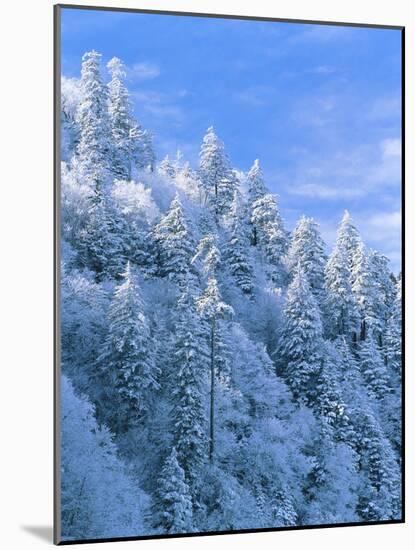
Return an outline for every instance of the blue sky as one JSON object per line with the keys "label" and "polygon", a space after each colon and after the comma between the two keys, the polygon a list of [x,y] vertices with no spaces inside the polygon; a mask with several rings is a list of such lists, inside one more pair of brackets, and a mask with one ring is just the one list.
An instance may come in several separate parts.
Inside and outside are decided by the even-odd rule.
{"label": "blue sky", "polygon": [[400,268],[401,96],[401,34],[398,30],[190,17],[132,13],[62,9],[62,71],[65,76],[79,77],[81,56],[86,51],[94,49],[103,54],[103,66],[113,55],[121,58],[128,67],[128,83],[137,117],[143,125],[155,133],[157,154],[160,159],[167,153],[174,155],[178,148],[192,164],[196,164],[201,140],[208,126],[213,125],[223,141],[234,166],[246,171],[256,157],[260,159],[268,187],[279,196],[281,212],[291,230],[301,214],[313,216],[320,224],[323,235],[330,246],[333,241],[337,224],[345,208],[349,209],[367,244],[389,256],[394,271]]}

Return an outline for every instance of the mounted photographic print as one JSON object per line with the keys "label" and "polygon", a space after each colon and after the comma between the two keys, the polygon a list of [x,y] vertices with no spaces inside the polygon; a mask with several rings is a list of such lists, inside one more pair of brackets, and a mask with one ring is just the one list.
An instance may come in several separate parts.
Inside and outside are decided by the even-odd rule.
{"label": "mounted photographic print", "polygon": [[403,28],[75,6],[55,6],[56,223],[55,540],[56,544],[403,522],[402,293],[402,166]]}

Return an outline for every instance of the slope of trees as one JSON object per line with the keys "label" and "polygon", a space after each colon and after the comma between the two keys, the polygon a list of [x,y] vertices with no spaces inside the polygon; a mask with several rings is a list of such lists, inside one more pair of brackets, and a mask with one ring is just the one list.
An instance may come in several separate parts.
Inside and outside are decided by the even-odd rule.
{"label": "slope of trees", "polygon": [[286,228],[277,197],[269,191],[258,159],[246,173],[235,170],[223,143],[211,127],[202,139],[199,166],[191,167],[179,153],[157,163],[150,133],[134,118],[122,62],[115,57],[107,64],[108,76],[102,71],[100,54],[94,51],[84,54],[80,79],[65,80],[62,89],[62,290],[61,294],[62,402],[62,530],[64,540],[92,538],[399,519],[401,515],[400,488],[401,445],[400,409],[402,366],[401,340],[402,336],[401,281],[392,274],[386,258],[365,245],[348,211],[341,220],[334,248],[328,251],[315,220],[302,216],[291,234]]}

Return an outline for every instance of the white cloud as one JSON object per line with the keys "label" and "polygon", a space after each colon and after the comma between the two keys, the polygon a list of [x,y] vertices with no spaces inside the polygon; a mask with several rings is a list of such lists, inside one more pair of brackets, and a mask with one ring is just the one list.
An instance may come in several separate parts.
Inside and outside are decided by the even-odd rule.
{"label": "white cloud", "polygon": [[325,200],[355,199],[362,198],[389,188],[399,186],[401,182],[401,166],[400,157],[401,143],[399,138],[391,138],[381,141],[373,146],[362,146],[351,149],[347,152],[340,152],[318,159],[307,153],[300,162],[293,182],[286,186],[286,191],[292,195]]}
{"label": "white cloud", "polygon": [[322,43],[322,44],[336,40],[351,37],[355,35],[354,29],[350,27],[330,25],[321,25],[311,24],[304,30],[295,35],[291,38],[290,42],[295,43]]}
{"label": "white cloud", "polygon": [[397,95],[386,97],[380,98],[374,101],[368,112],[368,119],[375,121],[384,121],[392,119],[399,119],[401,115],[401,98],[399,94],[395,94]]}
{"label": "white cloud", "polygon": [[383,153],[385,158],[390,157],[396,157],[401,158],[401,151],[402,147],[401,140],[400,138],[395,138],[391,139],[387,139],[383,141],[381,145],[383,150]]}
{"label": "white cloud", "polygon": [[160,74],[160,68],[156,65],[152,63],[148,62],[139,62],[141,63],[136,63],[130,67],[127,68],[127,75],[130,80],[147,80],[157,78]]}
{"label": "white cloud", "polygon": [[369,217],[367,224],[374,228],[380,228],[383,230],[393,230],[400,229],[401,225],[401,211],[395,211],[391,212],[383,212],[377,213]]}
{"label": "white cloud", "polygon": [[307,71],[308,73],[312,74],[323,75],[327,75],[332,74],[336,72],[336,69],[333,67],[325,65],[318,65],[320,66],[313,67]]}
{"label": "white cloud", "polygon": [[150,90],[137,90],[139,91],[134,91],[130,94],[132,98],[137,104],[137,108],[145,111],[154,117],[161,118],[168,118],[179,124],[183,121],[185,115],[183,110],[179,105],[175,104],[175,99],[181,95],[175,94],[170,95]]}

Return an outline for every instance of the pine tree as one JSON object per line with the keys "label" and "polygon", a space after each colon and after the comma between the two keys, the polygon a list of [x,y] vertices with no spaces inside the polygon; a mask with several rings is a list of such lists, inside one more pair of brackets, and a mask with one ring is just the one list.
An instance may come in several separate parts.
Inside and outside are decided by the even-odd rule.
{"label": "pine tree", "polygon": [[218,221],[219,217],[227,213],[231,205],[234,194],[237,188],[237,181],[230,167],[229,161],[225,152],[224,146],[215,133],[213,127],[209,127],[204,137],[200,152],[200,161],[199,174],[205,194],[204,204],[210,204],[214,212],[216,221]]}
{"label": "pine tree", "polygon": [[233,278],[237,286],[246,294],[252,294],[254,286],[253,283],[253,268],[251,258],[249,252],[249,240],[247,232],[246,219],[246,210],[240,202],[240,199],[237,194],[234,199],[234,203],[230,215],[230,223],[229,234],[225,248],[224,255],[224,263],[228,271]]}
{"label": "pine tree", "polygon": [[391,315],[387,322],[386,343],[386,361],[392,376],[396,379],[399,385],[402,375],[402,314],[401,279],[399,278],[396,285],[396,296],[392,308]]}
{"label": "pine tree", "polygon": [[109,93],[109,99],[108,108],[111,128],[112,148],[111,170],[118,178],[128,180],[132,179],[133,168],[153,170],[155,158],[152,143],[151,135],[134,120],[129,93],[123,82],[126,76],[125,67],[119,59],[115,57],[108,62],[107,66],[112,78],[108,85]]}
{"label": "pine tree", "polygon": [[189,274],[194,274],[194,270],[192,264],[192,260],[195,248],[195,244],[190,225],[178,196],[177,194],[169,208],[156,226],[152,229],[152,236],[154,241],[156,258],[155,259],[158,269],[158,275],[162,277],[166,277],[176,283],[187,279]]}
{"label": "pine tree", "polygon": [[207,233],[200,241],[196,249],[196,253],[192,259],[192,263],[196,263],[201,262],[201,270],[204,275],[208,277],[215,277],[218,269],[221,263],[221,254],[218,241],[218,236],[214,233]]}
{"label": "pine tree", "polygon": [[324,251],[325,245],[320,235],[317,224],[313,219],[303,216],[299,221],[293,233],[289,249],[287,255],[286,263],[290,272],[294,271],[299,263],[307,277],[311,291],[320,306],[324,303],[324,270],[327,259]]}
{"label": "pine tree", "polygon": [[248,189],[247,210],[249,211],[247,212],[251,229],[250,241],[253,246],[256,246],[258,241],[256,225],[252,221],[252,216],[254,203],[268,193],[267,189],[264,183],[263,173],[257,158],[247,175]]}
{"label": "pine tree", "polygon": [[359,467],[361,474],[366,476],[365,490],[360,494],[357,511],[363,521],[375,521],[401,518],[401,478],[399,468],[389,441],[384,436],[377,420],[371,412],[362,411],[357,421],[357,427],[361,436],[358,441]]}
{"label": "pine tree", "polygon": [[375,286],[375,281],[370,262],[363,243],[359,242],[353,256],[353,264],[351,272],[352,288],[360,318],[360,339],[365,341],[368,331],[375,331],[380,329],[376,313],[375,303],[377,290]]}
{"label": "pine tree", "polygon": [[218,287],[216,279],[212,276],[208,281],[207,286],[204,292],[197,302],[198,310],[206,321],[209,333],[208,337],[210,356],[210,402],[209,425],[209,458],[211,462],[213,461],[214,447],[214,428],[215,406],[215,378],[221,365],[223,370],[223,363],[227,363],[223,351],[223,339],[220,338],[221,332],[220,320],[227,315],[233,315],[233,309],[228,305],[223,302]]}
{"label": "pine tree", "polygon": [[312,404],[316,396],[316,387],[322,364],[322,347],[323,343],[322,332],[322,325],[319,310],[305,275],[299,265],[288,289],[284,312],[284,323],[281,335],[278,360],[281,365],[282,374],[291,389],[295,399],[307,404]]}
{"label": "pine tree", "polygon": [[373,303],[374,315],[376,320],[376,324],[374,328],[375,336],[380,347],[384,349],[388,320],[392,313],[394,301],[396,296],[396,288],[394,278],[390,270],[389,261],[385,256],[374,250],[370,250],[368,256],[368,260],[370,265],[370,269],[373,279],[373,285],[375,290]]}
{"label": "pine tree", "polygon": [[169,155],[166,155],[162,161],[160,162],[159,167],[158,169],[160,173],[168,177],[173,179],[175,177],[176,173],[175,168],[173,164],[170,160]]}
{"label": "pine tree", "polygon": [[130,134],[131,126],[131,108],[128,90],[126,88],[123,81],[126,76],[125,69],[120,59],[114,57],[108,62],[107,67],[111,75],[111,79],[108,85],[108,107],[111,130],[111,138],[113,153],[111,161],[111,169],[116,176],[121,179],[130,180],[131,176]]}
{"label": "pine tree", "polygon": [[108,318],[108,334],[104,343],[103,351],[98,360],[98,375],[102,379],[104,388],[110,392],[109,400],[104,396],[100,404],[99,411],[116,433],[122,432],[134,425],[147,413],[155,390],[159,388],[158,379],[158,370],[154,363],[150,333],[149,324],[144,312],[144,305],[136,279],[128,262],[122,277],[121,283],[116,287],[109,311]]}
{"label": "pine tree", "polygon": [[360,366],[363,378],[370,394],[379,400],[382,400],[391,390],[387,370],[382,358],[378,347],[374,339],[372,331],[370,331],[367,335],[366,339],[360,343],[359,353],[360,361]]}
{"label": "pine tree", "polygon": [[348,338],[356,340],[359,321],[357,308],[354,296],[352,292],[351,273],[347,254],[343,242],[343,236],[339,235],[334,248],[328,260],[325,270],[325,279],[326,301],[324,307],[326,332],[329,336],[335,338],[339,335],[347,335]]}
{"label": "pine tree", "polygon": [[[359,232],[354,224],[351,215],[346,209],[345,211],[337,233],[337,244],[343,251],[346,259],[348,270],[352,273],[354,265],[354,259],[356,251],[361,242],[361,238]],[[353,280],[351,277],[351,284],[353,284]]]}
{"label": "pine tree", "polygon": [[207,380],[208,366],[208,352],[201,337],[202,328],[200,318],[196,310],[194,299],[188,287],[184,287],[174,313],[174,326],[172,363],[174,368],[173,421],[173,436],[179,462],[185,473],[187,482],[192,486],[196,483],[201,466],[206,461],[207,445],[206,412],[204,394]]}
{"label": "pine tree", "polygon": [[85,227],[81,229],[76,245],[77,249],[77,267],[90,269],[95,272],[97,281],[101,281],[106,278],[118,278],[125,264],[125,259],[122,240],[123,223],[110,196],[105,193],[97,182],[94,194],[88,199],[89,203],[88,216]]}
{"label": "pine tree", "polygon": [[173,447],[171,453],[166,459],[162,468],[158,482],[158,488],[153,508],[153,526],[163,534],[184,533],[192,532],[192,503],[188,486],[185,479],[185,474],[183,469],[179,463],[176,449]]}
{"label": "pine tree", "polygon": [[285,280],[285,268],[283,264],[283,259],[287,251],[288,245],[288,235],[284,227],[284,224],[279,211],[276,199],[272,194],[266,194],[255,201],[252,206],[251,222],[256,228],[256,240],[264,258],[269,267],[268,271],[271,279],[274,283],[281,285]]}
{"label": "pine tree", "polygon": [[81,100],[77,113],[77,117],[80,133],[80,137],[76,152],[79,160],[79,167],[82,177],[87,179],[93,189],[97,186],[102,187],[106,179],[109,165],[110,153],[110,125],[107,106],[108,93],[106,87],[102,81],[100,70],[100,62],[101,54],[94,51],[83,54],[80,86]]}

